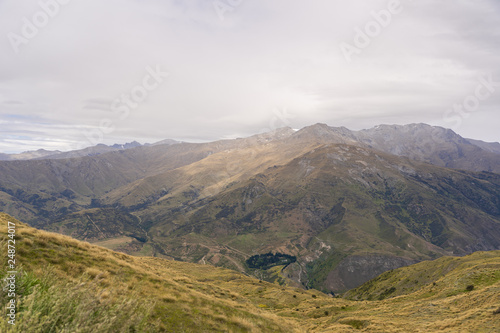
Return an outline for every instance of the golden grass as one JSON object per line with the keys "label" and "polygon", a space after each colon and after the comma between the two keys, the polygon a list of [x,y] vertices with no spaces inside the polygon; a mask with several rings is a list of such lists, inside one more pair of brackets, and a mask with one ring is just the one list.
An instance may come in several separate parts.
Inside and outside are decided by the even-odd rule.
{"label": "golden grass", "polygon": [[107,248],[113,250],[114,250],[121,246],[131,243],[134,239],[132,237],[128,237],[124,236],[126,237],[120,237],[108,239],[96,242],[94,242],[91,244]]}
{"label": "golden grass", "polygon": [[[5,315],[0,316],[0,332],[170,332],[213,332],[217,331],[238,332],[357,332],[494,332],[500,325],[500,314],[494,314],[500,307],[500,251],[478,253],[459,259],[454,268],[437,277],[435,286],[432,281],[403,295],[378,301],[356,301],[329,297],[317,291],[297,289],[259,281],[227,269],[149,257],[134,257],[75,240],[69,237],[33,229],[4,214],[0,214],[0,245],[5,253],[6,220],[17,223],[17,258],[22,268],[18,274],[19,292],[18,325],[14,328],[7,324]],[[427,266],[423,265],[405,268],[407,277],[419,276]],[[1,277],[5,275],[6,255],[0,255]],[[0,302],[3,307],[8,299],[3,291],[0,295]],[[475,285],[472,291],[465,290],[468,284]],[[442,266],[450,259],[443,259]]]}

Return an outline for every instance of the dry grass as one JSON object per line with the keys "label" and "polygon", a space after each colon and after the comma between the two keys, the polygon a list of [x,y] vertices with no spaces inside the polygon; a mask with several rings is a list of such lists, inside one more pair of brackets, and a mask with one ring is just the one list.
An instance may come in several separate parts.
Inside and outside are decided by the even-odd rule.
{"label": "dry grass", "polygon": [[130,237],[118,237],[116,238],[108,239],[97,242],[92,243],[92,244],[114,250],[120,247],[121,246],[131,243],[134,239]]}
{"label": "dry grass", "polygon": [[[18,325],[14,329],[7,324],[5,316],[0,317],[0,331],[5,332],[160,332],[164,331],[197,332],[227,331],[232,332],[353,332],[357,331],[376,332],[494,332],[494,328],[500,327],[500,315],[496,313],[500,305],[500,252],[479,253],[467,259],[469,264],[457,265],[455,269],[441,276],[435,285],[430,283],[404,295],[379,301],[355,301],[328,297],[316,291],[307,291],[259,281],[227,269],[148,257],[133,257],[59,235],[33,229],[18,222],[18,259],[23,269],[18,278],[20,301],[22,305],[18,310]],[[0,234],[1,248],[5,248],[6,220],[15,221],[4,214],[0,214]],[[0,305],[6,305],[6,296],[3,292],[0,296]],[[0,267],[5,267],[5,256],[0,256]],[[473,290],[467,291],[466,286],[474,284]]]}

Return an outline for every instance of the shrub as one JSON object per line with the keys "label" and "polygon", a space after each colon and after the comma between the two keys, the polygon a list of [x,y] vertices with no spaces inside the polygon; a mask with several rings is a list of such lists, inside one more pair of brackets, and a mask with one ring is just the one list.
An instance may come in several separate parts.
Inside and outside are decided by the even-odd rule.
{"label": "shrub", "polygon": [[280,253],[272,254],[270,251],[269,253],[263,254],[255,255],[246,260],[248,267],[253,268],[265,270],[274,266],[279,265],[287,265],[296,261],[296,257],[289,255]]}
{"label": "shrub", "polygon": [[345,321],[344,321],[341,323],[348,325],[349,325],[356,329],[362,329],[366,327],[368,323],[365,321],[353,319]]}
{"label": "shrub", "polygon": [[468,285],[466,288],[467,291],[472,291],[474,289],[474,285]]}
{"label": "shrub", "polygon": [[392,288],[387,289],[379,296],[379,300],[382,300],[389,296],[391,294],[395,292],[396,290],[396,288],[394,287],[390,287]]}

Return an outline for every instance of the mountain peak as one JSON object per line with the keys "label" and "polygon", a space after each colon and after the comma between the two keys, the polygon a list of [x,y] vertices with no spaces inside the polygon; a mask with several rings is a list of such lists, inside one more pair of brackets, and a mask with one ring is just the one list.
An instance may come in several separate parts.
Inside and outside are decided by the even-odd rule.
{"label": "mountain peak", "polygon": [[268,134],[275,137],[280,137],[292,135],[296,131],[291,128],[291,127],[285,126],[287,127],[283,127],[272,130],[264,134]]}
{"label": "mountain peak", "polygon": [[378,125],[372,128],[362,130],[357,132],[358,137],[365,138],[369,137],[374,140],[383,138],[385,141],[392,140],[401,143],[404,141],[412,141],[416,142],[420,145],[426,141],[432,141],[435,143],[441,143],[441,141],[450,141],[459,142],[463,144],[469,144],[466,140],[452,130],[437,126],[433,126],[422,123],[411,123],[413,124],[399,125],[394,124],[390,125],[386,124]]}
{"label": "mountain peak", "polygon": [[128,149],[138,147],[143,145],[135,140],[129,143],[121,144],[115,144],[111,146],[110,147],[118,149]]}
{"label": "mountain peak", "polygon": [[305,127],[298,131],[294,133],[293,137],[303,140],[315,140],[321,143],[357,144],[356,139],[352,131],[344,127],[331,127],[325,124],[321,123],[317,123],[317,124]]}

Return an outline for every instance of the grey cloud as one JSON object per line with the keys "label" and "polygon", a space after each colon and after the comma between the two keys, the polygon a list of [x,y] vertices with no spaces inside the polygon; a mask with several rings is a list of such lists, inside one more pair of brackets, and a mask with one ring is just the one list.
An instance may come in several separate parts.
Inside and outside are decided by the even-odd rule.
{"label": "grey cloud", "polygon": [[[273,125],[274,109],[286,109],[295,116],[289,120],[290,126],[299,127],[320,122],[357,129],[384,123],[425,122],[446,127],[452,124],[442,118],[446,110],[473,92],[480,76],[491,73],[498,77],[499,59],[500,6],[495,0],[446,2],[442,1],[401,1],[403,10],[348,64],[338,46],[342,42],[353,43],[356,27],[362,28],[372,19],[371,12],[387,9],[387,1],[356,0],[352,1],[284,1],[244,0],[220,19],[211,1],[108,0],[71,1],[15,54],[7,38],[0,39],[0,90],[0,101],[22,101],[23,105],[0,103],[0,120],[13,113],[30,118],[8,130],[31,138],[28,144],[36,148],[55,147],[61,151],[73,144],[86,142],[86,133],[100,133],[103,123],[110,122],[115,130],[95,136],[105,144],[134,140],[149,142],[168,138],[204,141],[227,137],[248,135]],[[500,84],[496,91],[462,122],[456,130],[459,134],[491,141],[500,141],[497,130],[490,124],[499,123]],[[159,65],[171,74],[125,115],[112,108],[112,103],[143,83],[147,67]],[[29,19],[40,8],[37,1],[0,0],[0,36],[6,36],[10,32],[20,33],[24,16]],[[8,149],[15,149],[15,140],[9,139]],[[27,140],[20,142],[19,149],[26,149]],[[8,148],[0,142],[0,151]],[[36,117],[44,119],[42,127]],[[1,130],[0,140],[7,134]]]}

